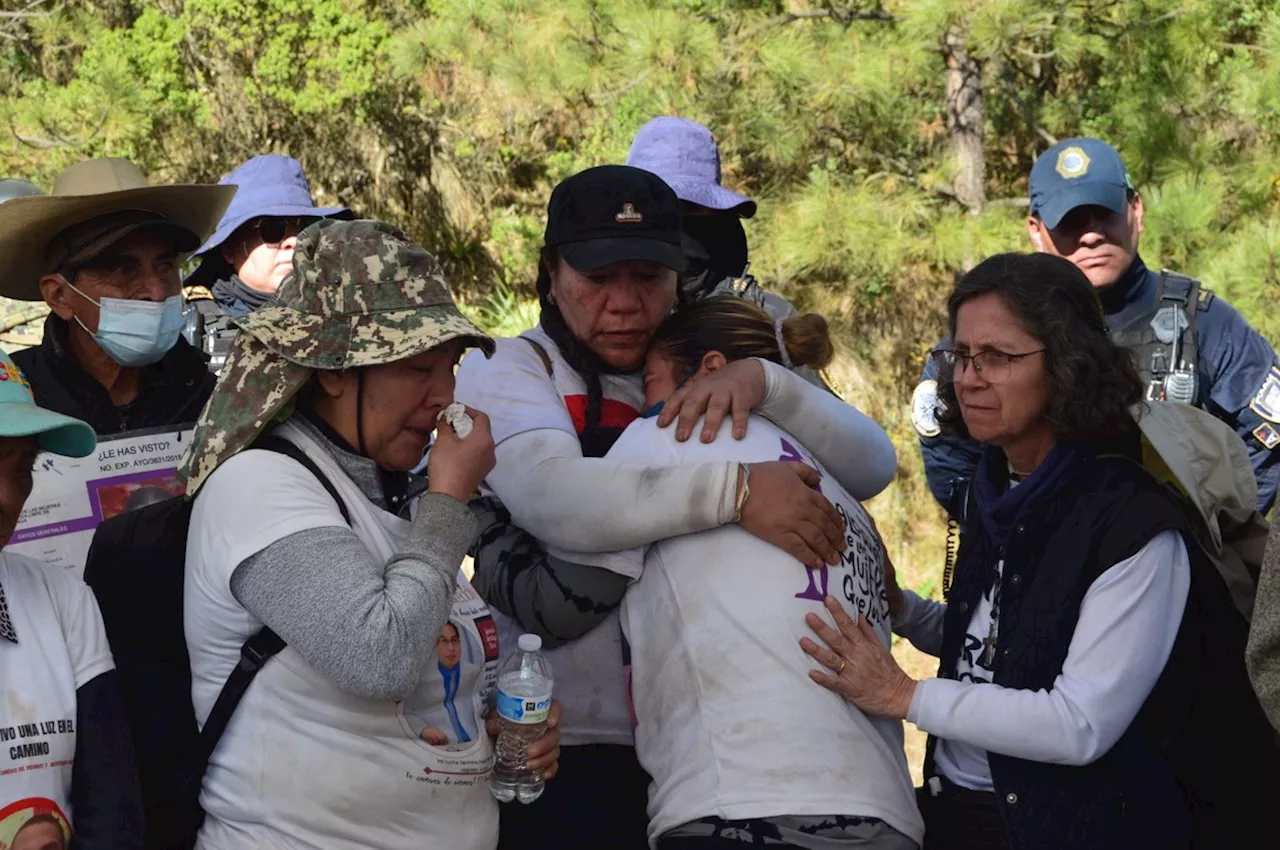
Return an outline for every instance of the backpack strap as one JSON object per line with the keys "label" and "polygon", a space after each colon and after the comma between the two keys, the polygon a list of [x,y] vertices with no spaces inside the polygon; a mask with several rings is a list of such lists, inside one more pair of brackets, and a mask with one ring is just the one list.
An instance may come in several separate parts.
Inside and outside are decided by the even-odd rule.
{"label": "backpack strap", "polygon": [[245,641],[241,649],[241,658],[223,686],[207,719],[200,732],[195,759],[196,773],[194,778],[198,780],[203,778],[212,754],[230,721],[237,707],[253,680],[270,658],[285,648],[286,642],[267,626]]}
{"label": "backpack strap", "polygon": [[[268,627],[264,627],[246,641],[241,648],[241,658],[222,688],[200,733],[195,763],[197,780],[203,778],[213,752],[226,729],[235,711],[254,678],[271,658],[285,648],[286,642]],[[290,457],[313,474],[335,501],[345,521],[349,524],[351,520],[347,506],[335,487],[314,461],[297,445],[279,436],[266,434],[257,438],[249,447],[270,451]]]}
{"label": "backpack strap", "polygon": [[544,347],[538,342],[528,337],[520,336],[518,338],[523,340],[531,346],[542,361],[548,377],[553,377],[553,365],[548,353]]}
{"label": "backpack strap", "polygon": [[1184,306],[1189,303],[1198,299],[1199,282],[1193,278],[1164,268],[1161,272],[1162,291],[1160,295],[1160,299],[1174,301]]}

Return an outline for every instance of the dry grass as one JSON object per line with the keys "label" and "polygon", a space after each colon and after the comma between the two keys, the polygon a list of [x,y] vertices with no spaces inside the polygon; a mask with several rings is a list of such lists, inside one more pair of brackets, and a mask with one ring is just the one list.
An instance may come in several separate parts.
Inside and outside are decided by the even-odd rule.
{"label": "dry grass", "polygon": [[[893,386],[892,370],[870,369],[843,353],[827,371],[845,399],[880,423],[892,438],[898,453],[898,475],[888,489],[865,505],[876,521],[901,585],[925,597],[940,598],[946,543],[946,516],[927,489],[915,431],[910,422],[908,398],[913,387]],[[932,677],[937,672],[937,660],[918,651],[906,641],[895,638],[893,654],[905,671],[915,679]],[[906,750],[914,781],[920,786],[926,736],[910,723],[905,723]]]}

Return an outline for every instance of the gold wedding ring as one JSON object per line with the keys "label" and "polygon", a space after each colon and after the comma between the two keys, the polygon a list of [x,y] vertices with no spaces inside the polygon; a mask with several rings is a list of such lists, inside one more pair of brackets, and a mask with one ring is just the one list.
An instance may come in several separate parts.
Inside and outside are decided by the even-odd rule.
{"label": "gold wedding ring", "polygon": [[842,674],[848,661],[844,657],[840,657],[840,666],[836,669],[837,675]]}

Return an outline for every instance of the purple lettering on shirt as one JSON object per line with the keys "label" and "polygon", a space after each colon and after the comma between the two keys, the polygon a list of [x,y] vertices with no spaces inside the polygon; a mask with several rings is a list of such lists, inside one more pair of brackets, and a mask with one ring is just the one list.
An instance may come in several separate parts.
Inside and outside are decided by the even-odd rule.
{"label": "purple lettering on shirt", "polygon": [[[780,438],[782,453],[778,460],[782,461],[803,463],[813,469],[821,480],[823,474],[815,462],[805,456],[792,444],[784,438]],[[821,493],[822,491],[820,483],[813,487],[817,492]]]}
{"label": "purple lettering on shirt", "polygon": [[[829,568],[825,565],[818,569],[805,566],[808,577],[808,585],[804,591],[796,594],[794,598],[812,600],[822,602],[827,595],[829,584]],[[820,579],[815,577],[820,574]],[[820,591],[818,586],[820,580]]]}

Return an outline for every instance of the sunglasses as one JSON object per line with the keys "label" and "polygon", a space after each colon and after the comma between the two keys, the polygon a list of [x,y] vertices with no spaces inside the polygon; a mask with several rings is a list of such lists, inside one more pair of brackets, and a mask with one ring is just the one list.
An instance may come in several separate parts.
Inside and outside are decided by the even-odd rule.
{"label": "sunglasses", "polygon": [[255,220],[254,227],[264,244],[277,245],[290,236],[296,236],[309,225],[319,220],[317,216],[288,216],[286,217],[262,217]]}

